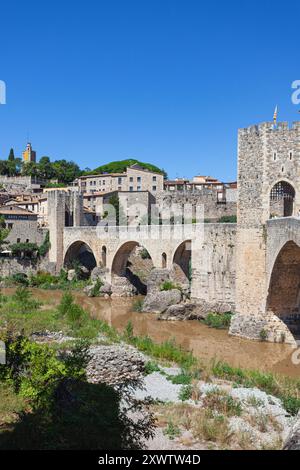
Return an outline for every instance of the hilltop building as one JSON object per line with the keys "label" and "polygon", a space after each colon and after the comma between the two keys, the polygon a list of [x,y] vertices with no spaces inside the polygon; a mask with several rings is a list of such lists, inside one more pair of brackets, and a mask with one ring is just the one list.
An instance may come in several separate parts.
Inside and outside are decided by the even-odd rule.
{"label": "hilltop building", "polygon": [[144,168],[137,164],[134,164],[126,169],[126,172],[120,173],[107,173],[92,175],[85,175],[78,178],[77,183],[81,192],[85,193],[116,191],[127,191],[131,192],[138,191],[148,191],[153,194],[163,191],[163,186],[164,176],[159,173],[153,172]]}
{"label": "hilltop building", "polygon": [[27,143],[26,150],[22,152],[23,161],[26,163],[32,162],[36,162],[36,153],[32,148],[32,147],[31,143]]}

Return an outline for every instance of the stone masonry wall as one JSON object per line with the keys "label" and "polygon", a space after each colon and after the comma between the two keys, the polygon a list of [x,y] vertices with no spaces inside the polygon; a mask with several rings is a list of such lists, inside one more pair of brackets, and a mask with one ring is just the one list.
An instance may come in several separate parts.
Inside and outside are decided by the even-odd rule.
{"label": "stone masonry wall", "polygon": [[204,205],[204,218],[216,223],[222,216],[236,216],[237,206],[236,201],[231,201],[224,203],[218,203],[217,198],[217,190],[202,190],[204,191],[190,192],[187,191],[183,192],[179,191],[169,192],[162,192],[156,195],[156,203],[161,208],[169,208],[173,204],[177,204],[181,206],[185,204],[191,204],[194,209],[198,205]]}
{"label": "stone masonry wall", "polygon": [[228,310],[235,310],[235,291],[236,269],[236,224],[204,224],[204,240],[199,250],[195,249],[192,251],[193,267],[192,276],[193,278],[191,295],[192,299],[205,301],[208,305],[214,306],[218,303],[228,304]]}

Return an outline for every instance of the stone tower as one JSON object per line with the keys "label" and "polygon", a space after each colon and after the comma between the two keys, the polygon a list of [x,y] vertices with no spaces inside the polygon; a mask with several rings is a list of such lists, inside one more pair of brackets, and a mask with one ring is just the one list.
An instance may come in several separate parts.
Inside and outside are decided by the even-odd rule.
{"label": "stone tower", "polygon": [[81,194],[77,191],[71,191],[55,190],[48,192],[48,217],[50,240],[49,261],[56,264],[56,270],[59,271],[63,265],[64,247],[64,227],[77,226],[83,225],[83,199]]}
{"label": "stone tower", "polygon": [[270,121],[259,125],[244,129],[240,129],[238,135],[238,204],[237,237],[236,290],[236,314],[230,332],[234,334],[252,338],[257,336],[260,330],[266,326],[266,302],[268,290],[268,281],[266,273],[266,248],[267,238],[266,222],[272,215],[272,211],[277,216],[290,216],[298,214],[300,207],[300,122],[294,123],[291,129],[286,122],[280,123],[275,127]]}

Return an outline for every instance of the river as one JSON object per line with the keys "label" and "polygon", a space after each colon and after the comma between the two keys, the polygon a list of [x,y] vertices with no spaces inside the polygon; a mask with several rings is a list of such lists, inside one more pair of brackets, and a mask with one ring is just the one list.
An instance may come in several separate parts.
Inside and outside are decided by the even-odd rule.
{"label": "river", "polygon": [[[173,338],[186,349],[192,351],[195,356],[206,362],[216,358],[227,362],[233,366],[239,366],[250,369],[257,369],[275,372],[295,377],[300,377],[300,367],[293,364],[291,358],[294,349],[289,345],[252,341],[228,336],[227,330],[218,330],[208,327],[197,321],[176,322],[164,321],[157,321],[155,314],[136,313],[132,309],[132,299],[124,298],[108,300],[98,297],[88,297],[82,292],[73,291],[73,294],[77,302],[90,312],[93,317],[104,320],[121,332],[130,319],[134,328],[134,335],[149,335],[154,341],[159,342]],[[45,303],[55,305],[59,303],[64,291],[56,290],[50,290],[32,289],[35,298]],[[3,293],[11,293],[13,289],[2,289]]]}

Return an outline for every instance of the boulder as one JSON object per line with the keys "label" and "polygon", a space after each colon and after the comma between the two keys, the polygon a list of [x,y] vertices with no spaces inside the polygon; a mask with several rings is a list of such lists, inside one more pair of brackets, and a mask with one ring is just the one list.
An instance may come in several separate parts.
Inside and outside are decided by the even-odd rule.
{"label": "boulder", "polygon": [[299,412],[295,422],[284,444],[283,449],[284,450],[300,450],[300,412]]}
{"label": "boulder", "polygon": [[94,283],[89,285],[86,286],[86,288],[85,286],[83,290],[86,295],[90,297],[92,297],[92,295],[95,284]]}
{"label": "boulder", "polygon": [[68,269],[67,276],[68,281],[74,281],[72,280],[76,279],[76,274],[75,269],[70,269],[69,271]]}
{"label": "boulder", "polygon": [[144,301],[142,311],[145,312],[161,313],[165,311],[170,305],[178,304],[181,300],[181,291],[177,289],[174,289],[166,291],[160,291],[150,292],[146,297]]}
{"label": "boulder", "polygon": [[125,276],[114,276],[113,281],[111,288],[111,292],[112,292],[111,296],[114,298],[115,297],[131,297],[137,294],[137,290]]}
{"label": "boulder", "polygon": [[160,288],[162,284],[166,281],[170,280],[170,270],[166,269],[155,268],[151,270],[147,280],[147,293],[151,295],[151,292],[155,292],[160,291]]}
{"label": "boulder", "polygon": [[101,280],[105,277],[107,270],[106,268],[100,267],[95,267],[91,272],[91,279],[92,281],[96,281],[97,279],[101,279]]}
{"label": "boulder", "polygon": [[185,303],[174,305],[169,306],[166,311],[161,314],[158,319],[161,320],[181,321],[186,320],[193,320],[198,319],[196,320],[204,319],[208,313],[205,308],[198,304],[189,302],[190,303]]}
{"label": "boulder", "polygon": [[108,283],[106,282],[100,287],[99,292],[102,294],[106,294],[110,295],[112,291],[111,285]]}

